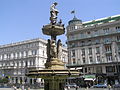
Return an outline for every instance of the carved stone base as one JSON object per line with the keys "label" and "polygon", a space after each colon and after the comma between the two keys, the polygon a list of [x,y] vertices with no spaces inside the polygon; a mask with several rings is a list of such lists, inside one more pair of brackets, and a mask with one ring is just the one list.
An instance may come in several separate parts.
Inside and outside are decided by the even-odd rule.
{"label": "carved stone base", "polygon": [[60,60],[56,58],[52,58],[50,62],[46,62],[45,67],[48,69],[64,69],[64,63]]}

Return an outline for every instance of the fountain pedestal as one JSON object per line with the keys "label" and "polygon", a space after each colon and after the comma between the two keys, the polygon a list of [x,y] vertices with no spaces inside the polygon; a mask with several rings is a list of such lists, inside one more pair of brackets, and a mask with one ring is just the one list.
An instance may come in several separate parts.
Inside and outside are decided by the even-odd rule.
{"label": "fountain pedestal", "polygon": [[26,75],[33,78],[37,78],[35,77],[44,79],[44,84],[45,82],[44,86],[44,90],[64,90],[64,87],[66,80],[67,77],[75,77],[79,75],[79,72],[76,70],[62,69],[46,69],[42,70],[34,70],[28,71],[30,72]]}
{"label": "fountain pedestal", "polygon": [[61,59],[62,51],[62,44],[60,38],[57,42],[56,39],[56,37],[59,35],[61,35],[65,33],[65,31],[64,24],[63,26],[61,19],[57,24],[56,20],[57,22],[57,17],[56,17],[58,12],[55,8],[56,4],[57,5],[56,1],[55,4],[54,2],[52,7],[51,5],[51,12],[50,10],[51,18],[50,16],[51,23],[47,25],[43,26],[42,30],[43,34],[51,36],[51,40],[49,39],[48,38],[47,49],[47,60],[45,64],[45,69],[37,70],[30,70],[26,75],[30,77],[40,78],[44,79],[45,84],[44,85],[44,90],[64,90],[65,81],[67,77],[75,77],[79,75],[79,72],[76,70],[74,70],[64,69],[64,64]]}

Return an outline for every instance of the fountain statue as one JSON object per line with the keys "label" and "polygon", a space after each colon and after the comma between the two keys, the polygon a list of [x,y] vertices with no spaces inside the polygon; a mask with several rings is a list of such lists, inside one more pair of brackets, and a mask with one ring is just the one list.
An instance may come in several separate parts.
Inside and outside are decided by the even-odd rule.
{"label": "fountain statue", "polygon": [[59,35],[61,35],[65,33],[64,23],[63,25],[61,18],[59,22],[57,22],[57,19],[58,11],[55,7],[59,4],[56,2],[52,4],[50,8],[50,24],[44,25],[42,29],[43,34],[51,36],[51,39],[48,39],[47,48],[47,60],[45,64],[45,69],[41,70],[30,70],[29,73],[26,74],[27,76],[32,77],[43,78],[45,83],[44,90],[64,90],[65,81],[67,77],[74,76],[74,77],[79,75],[81,73],[76,70],[65,69],[64,66],[64,64],[61,59],[62,51],[62,44],[60,39],[57,41],[56,37]]}

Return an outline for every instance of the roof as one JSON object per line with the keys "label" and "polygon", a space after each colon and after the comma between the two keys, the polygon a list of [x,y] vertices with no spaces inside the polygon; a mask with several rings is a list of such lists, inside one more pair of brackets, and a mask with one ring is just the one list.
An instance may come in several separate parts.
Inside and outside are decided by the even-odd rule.
{"label": "roof", "polygon": [[83,23],[84,26],[89,25],[96,24],[100,24],[114,21],[120,20],[120,15],[114,15],[116,16],[112,16],[103,18],[90,21],[84,22]]}
{"label": "roof", "polygon": [[32,39],[23,41],[13,43],[2,45],[0,45],[0,48],[3,48],[12,46],[19,45],[23,44],[30,43],[38,41],[42,41],[41,42],[46,44],[48,42],[44,39],[38,38],[34,38],[36,39]]}
{"label": "roof", "polygon": [[71,23],[77,22],[81,23],[83,22],[79,19],[77,19],[74,15],[74,18],[68,22],[70,26]]}

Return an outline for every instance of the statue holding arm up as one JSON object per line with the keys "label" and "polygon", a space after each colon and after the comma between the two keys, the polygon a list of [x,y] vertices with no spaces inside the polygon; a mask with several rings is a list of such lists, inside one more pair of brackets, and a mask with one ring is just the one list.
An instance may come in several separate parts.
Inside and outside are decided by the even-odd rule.
{"label": "statue holding arm up", "polygon": [[57,4],[57,2],[56,2],[52,4],[50,8],[50,12],[51,16],[50,18],[51,24],[56,24],[57,20],[57,14],[59,13],[57,9],[55,8]]}

